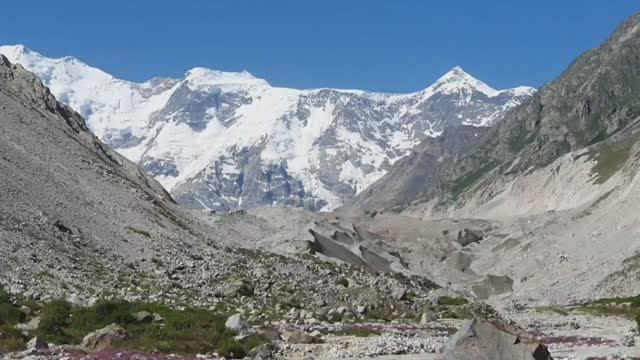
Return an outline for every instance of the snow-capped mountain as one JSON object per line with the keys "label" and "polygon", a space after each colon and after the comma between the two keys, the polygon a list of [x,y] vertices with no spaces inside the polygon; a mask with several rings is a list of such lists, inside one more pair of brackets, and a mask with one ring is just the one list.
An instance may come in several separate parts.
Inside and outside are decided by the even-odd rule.
{"label": "snow-capped mountain", "polygon": [[51,59],[18,45],[0,47],[0,53],[38,75],[60,101],[65,102],[84,116],[92,131],[102,140],[155,176],[173,195],[179,203],[188,207],[226,211],[238,208],[279,205],[302,206],[314,210],[335,208],[385,174],[392,164],[408,154],[423,138],[439,136],[445,128],[463,125],[489,126],[500,120],[505,112],[533,94],[535,90],[529,86],[497,91],[455,67],[426,89],[411,94],[384,94],[353,90],[324,89],[302,90],[274,87],[246,72],[235,73],[196,68],[189,70],[182,79],[155,78],[141,84],[117,79],[72,57]]}

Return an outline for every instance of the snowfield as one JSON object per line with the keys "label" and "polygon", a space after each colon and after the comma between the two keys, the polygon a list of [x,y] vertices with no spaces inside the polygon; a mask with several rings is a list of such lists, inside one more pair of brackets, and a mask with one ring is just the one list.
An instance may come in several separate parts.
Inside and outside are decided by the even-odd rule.
{"label": "snowfield", "polygon": [[505,112],[533,94],[535,90],[529,87],[497,90],[465,73],[460,67],[455,67],[426,89],[411,94],[385,94],[354,90],[322,89],[303,90],[273,87],[269,83],[246,72],[223,72],[199,67],[189,70],[182,79],[156,78],[140,84],[118,79],[73,57],[48,58],[21,45],[0,46],[0,53],[38,75],[57,98],[83,115],[92,131],[102,140],[154,176],[185,206],[220,211],[265,206],[284,205],[319,210],[331,210],[364,189],[385,174],[391,164],[410,153],[411,149],[424,138],[438,136],[449,127],[462,125],[489,126],[500,120]]}

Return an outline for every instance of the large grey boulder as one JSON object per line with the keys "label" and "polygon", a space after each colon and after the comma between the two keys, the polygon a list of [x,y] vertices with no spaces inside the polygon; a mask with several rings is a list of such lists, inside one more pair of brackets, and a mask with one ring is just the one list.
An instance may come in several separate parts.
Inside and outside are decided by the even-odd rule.
{"label": "large grey boulder", "polygon": [[545,345],[536,340],[515,324],[504,319],[486,304],[472,304],[471,309],[474,314],[474,319],[461,328],[440,350],[443,360],[553,360]]}
{"label": "large grey boulder", "polygon": [[490,296],[503,294],[512,291],[514,280],[507,276],[501,275],[494,275],[488,274],[482,279],[478,281],[472,285],[472,290],[474,294],[479,299],[484,300],[489,298]]}
{"label": "large grey boulder", "polygon": [[225,327],[233,331],[240,336],[243,336],[248,334],[250,330],[250,326],[244,318],[242,314],[238,313],[229,317],[225,323]]}
{"label": "large grey boulder", "polygon": [[127,335],[127,331],[121,326],[114,323],[103,328],[90,333],[84,337],[81,344],[81,348],[87,351],[101,351],[109,348],[116,343],[125,339]]}

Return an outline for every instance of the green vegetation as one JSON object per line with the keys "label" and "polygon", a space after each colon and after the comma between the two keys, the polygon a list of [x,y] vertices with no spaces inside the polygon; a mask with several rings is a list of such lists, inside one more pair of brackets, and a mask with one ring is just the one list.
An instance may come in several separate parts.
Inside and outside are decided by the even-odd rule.
{"label": "green vegetation", "polygon": [[461,176],[454,180],[451,189],[452,196],[456,199],[457,198],[468,189],[484,176],[484,175],[497,166],[497,164],[493,161],[487,161],[484,165],[473,171],[471,171],[462,176]]}
{"label": "green vegetation", "polygon": [[467,304],[468,302],[466,299],[462,298],[457,298],[446,296],[442,296],[437,299],[438,306],[439,305],[445,305],[458,306]]}
{"label": "green vegetation", "polygon": [[12,302],[10,294],[7,292],[0,286],[0,353],[20,350],[24,348],[25,340],[20,332],[12,327],[24,319],[24,315],[16,304]]}
{"label": "green vegetation", "polygon": [[640,295],[636,295],[638,296],[613,298],[603,298],[582,306],[582,310],[596,315],[607,316],[620,316],[635,320],[639,330],[640,330]]}
{"label": "green vegetation", "polygon": [[68,338],[65,331],[71,310],[71,306],[69,303],[62,301],[54,301],[42,306],[40,314],[41,320],[38,329],[38,333],[44,336],[49,341],[64,343],[68,342]]}
{"label": "green vegetation", "polygon": [[640,296],[633,296],[633,297],[611,298],[605,298],[594,301],[593,304],[607,305],[611,305],[612,304],[617,305],[625,303],[631,303],[631,306],[634,307],[640,308]]}
{"label": "green vegetation", "polygon": [[0,303],[10,303],[11,299],[10,294],[6,291],[4,289],[1,285],[0,287]]}
{"label": "green vegetation", "polygon": [[382,321],[385,322],[390,321],[398,317],[397,316],[397,315],[389,311],[382,308],[376,308],[368,311],[365,315],[367,319],[372,320]]}
{"label": "green vegetation", "polygon": [[613,143],[604,143],[597,146],[590,151],[591,157],[596,160],[596,164],[593,166],[592,171],[596,178],[596,184],[601,184],[605,182],[621,169],[624,164],[628,159],[631,153],[631,149],[635,142],[635,138],[627,138],[627,139]]}
{"label": "green vegetation", "polygon": [[[38,304],[40,320],[39,328],[34,333],[43,336],[49,341],[60,344],[79,344],[85,335],[113,323],[123,326],[128,332],[127,339],[114,346],[118,348],[156,352],[189,354],[215,352],[228,358],[242,358],[255,346],[270,342],[264,336],[255,334],[238,341],[234,338],[236,334],[225,328],[226,314],[220,311],[210,311],[205,309],[191,308],[180,310],[157,304],[102,301],[91,307],[76,307],[64,301],[54,301],[44,304]],[[28,338],[13,328],[16,324],[26,320],[17,303],[12,303],[9,296],[0,287],[0,352],[23,350]],[[159,314],[164,320],[155,322],[147,321],[137,321],[134,314],[141,311]]]}
{"label": "green vegetation", "polygon": [[9,324],[13,324],[18,322],[22,319],[23,315],[18,308],[18,307],[10,303],[0,303],[0,324],[5,323]]}
{"label": "green vegetation", "polygon": [[447,310],[449,311],[445,311],[440,314],[440,318],[447,319],[460,319],[460,316],[456,312]]}

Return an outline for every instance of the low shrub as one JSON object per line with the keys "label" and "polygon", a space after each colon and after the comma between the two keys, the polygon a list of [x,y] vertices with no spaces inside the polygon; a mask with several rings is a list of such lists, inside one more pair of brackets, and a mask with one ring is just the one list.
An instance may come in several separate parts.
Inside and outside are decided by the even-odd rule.
{"label": "low shrub", "polygon": [[53,301],[53,302],[43,305],[40,312],[40,323],[37,330],[39,334],[45,337],[49,341],[60,343],[67,343],[70,341],[69,336],[65,333],[65,329],[68,327],[69,319],[71,312],[71,306],[68,302],[62,301]]}
{"label": "low shrub", "polygon": [[9,293],[0,285],[0,303],[11,303],[11,297]]}
{"label": "low shrub", "polygon": [[124,326],[136,321],[132,314],[132,305],[126,302],[98,302],[95,306],[86,308],[79,308],[73,311],[70,327],[76,330],[88,333],[114,323]]}
{"label": "low shrub", "polygon": [[25,340],[20,331],[15,329],[11,326],[0,326],[0,354],[6,352],[12,352],[24,350],[25,346]]}
{"label": "low shrub", "polygon": [[0,303],[0,324],[14,324],[20,322],[24,319],[24,315],[19,309],[16,305],[9,303]]}

